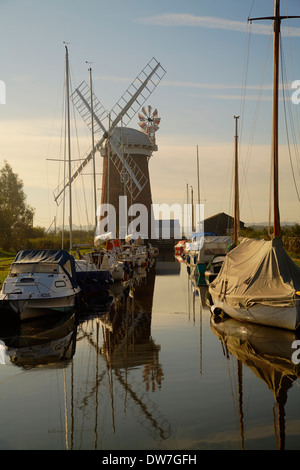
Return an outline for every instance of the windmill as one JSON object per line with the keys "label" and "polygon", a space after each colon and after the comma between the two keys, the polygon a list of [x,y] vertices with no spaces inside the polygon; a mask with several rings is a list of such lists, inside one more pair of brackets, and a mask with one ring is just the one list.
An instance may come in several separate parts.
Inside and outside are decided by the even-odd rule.
{"label": "windmill", "polygon": [[139,121],[140,119],[139,125],[143,131],[150,135],[154,136],[156,131],[159,129],[160,120],[161,120],[158,116],[158,112],[156,108],[152,113],[152,106],[149,105],[148,108],[144,107],[142,109],[142,113],[138,113]]}
{"label": "windmill", "polygon": [[86,155],[78,166],[74,168],[71,178],[61,182],[54,192],[54,199],[58,206],[63,198],[65,192],[72,183],[82,172],[86,166],[92,159],[96,151],[99,151],[107,141],[113,150],[110,159],[119,175],[127,174],[128,178],[124,178],[124,184],[134,202],[148,182],[147,176],[127,150],[122,137],[122,129],[118,125],[126,126],[143,106],[146,101],[157,86],[166,72],[161,66],[159,62],[153,57],[131,84],[109,113],[105,109],[101,103],[91,91],[89,87],[84,80],[74,92],[71,96],[72,101],[89,128],[93,131],[98,139],[94,147]]}

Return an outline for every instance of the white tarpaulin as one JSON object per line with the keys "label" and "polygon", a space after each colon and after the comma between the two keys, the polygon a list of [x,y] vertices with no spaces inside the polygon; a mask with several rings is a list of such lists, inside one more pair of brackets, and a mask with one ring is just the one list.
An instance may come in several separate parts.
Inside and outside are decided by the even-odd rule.
{"label": "white tarpaulin", "polygon": [[271,241],[248,239],[241,239],[241,243],[226,256],[222,267],[217,277],[211,284],[209,288],[212,297],[226,298],[226,304],[234,308],[242,307],[247,308],[256,303],[277,307],[289,306],[295,304],[295,291],[300,291],[300,268],[292,261],[283,248],[280,239],[275,239]]}

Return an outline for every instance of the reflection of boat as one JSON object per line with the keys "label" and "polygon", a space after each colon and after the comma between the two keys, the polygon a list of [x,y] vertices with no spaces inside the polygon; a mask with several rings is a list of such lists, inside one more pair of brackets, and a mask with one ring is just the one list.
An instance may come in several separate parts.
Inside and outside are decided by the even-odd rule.
{"label": "reflection of boat", "polygon": [[12,363],[18,366],[27,367],[33,367],[43,365],[50,365],[59,363],[63,364],[72,358],[75,352],[76,342],[76,323],[75,312],[63,315],[55,315],[46,317],[42,317],[19,324],[1,325],[0,330],[0,336],[3,348],[2,363]]}
{"label": "reflection of boat", "polygon": [[243,239],[240,244],[229,253],[226,258],[219,274],[209,287],[209,292],[211,296],[211,304],[214,309],[222,310],[235,319],[271,326],[293,330],[297,329],[300,324],[300,269],[289,257],[283,248],[280,233],[280,227],[278,186],[278,100],[279,78],[279,46],[281,21],[284,17],[280,15],[280,0],[275,0],[275,13],[272,19],[274,23],[274,55],[273,100],[272,161],[273,191],[274,235],[271,241]]}
{"label": "reflection of boat", "polygon": [[[294,341],[298,339],[298,335],[294,332],[287,330],[240,322],[228,317],[222,318],[211,316],[211,328],[214,334],[221,340],[223,349],[228,359],[230,354],[236,358],[238,362],[239,377],[241,380],[241,367],[244,365],[251,369],[254,374],[265,383],[273,394],[278,408],[278,424],[279,448],[283,450],[285,443],[285,417],[284,408],[287,402],[287,393],[295,381],[299,378],[300,370],[299,364],[294,363],[292,359],[295,348]],[[240,407],[243,399],[240,395]],[[243,390],[240,383],[240,391]],[[241,416],[243,415],[241,408],[240,410]]]}
{"label": "reflection of boat", "polygon": [[13,262],[8,275],[3,284],[0,299],[7,303],[12,310],[17,313],[22,320],[48,314],[53,311],[65,312],[74,309],[76,298],[80,291],[76,279],[74,258],[67,252],[63,250],[24,250],[19,252]]}

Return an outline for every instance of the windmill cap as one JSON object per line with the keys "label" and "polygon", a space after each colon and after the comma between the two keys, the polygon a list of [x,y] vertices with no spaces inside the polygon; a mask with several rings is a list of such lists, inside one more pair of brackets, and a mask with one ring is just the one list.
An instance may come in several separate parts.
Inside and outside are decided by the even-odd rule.
{"label": "windmill cap", "polygon": [[154,144],[153,139],[147,134],[141,131],[131,128],[125,127],[127,128],[116,127],[113,131],[116,137],[123,137],[123,142],[126,147],[134,147],[136,146],[149,148],[153,150]]}

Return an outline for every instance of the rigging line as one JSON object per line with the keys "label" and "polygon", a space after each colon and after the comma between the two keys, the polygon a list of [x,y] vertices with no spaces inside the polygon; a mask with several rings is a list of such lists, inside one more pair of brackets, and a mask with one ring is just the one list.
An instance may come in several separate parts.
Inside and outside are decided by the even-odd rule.
{"label": "rigging line", "polygon": [[[76,118],[74,106],[72,105],[73,118],[75,134],[77,146],[77,150],[79,157],[80,155],[80,151],[78,135],[77,123]],[[80,211],[78,198],[77,191],[74,191],[75,199],[76,202],[77,216],[79,220],[79,225],[81,225],[81,213]],[[70,73],[70,93],[71,95],[73,91],[72,80],[72,73]]]}
{"label": "rigging line", "polygon": [[245,165],[243,168],[244,172],[243,173],[243,177],[245,181],[244,184],[241,184],[242,189],[241,196],[241,200],[243,196],[243,188],[247,186],[246,183],[246,172],[247,174],[250,158],[251,152],[252,152],[254,136],[257,122],[258,118],[258,114],[261,102],[261,98],[263,89],[263,85],[265,76],[266,69],[272,37],[272,32],[270,29],[270,34],[269,41],[267,49],[267,52],[264,65],[263,72],[260,84],[259,91],[258,95],[255,109],[253,122],[250,135],[250,139],[248,147]]}
{"label": "rigging line", "polygon": [[[251,200],[248,187],[246,175],[248,170],[250,158],[252,150],[257,117],[261,99],[262,89],[267,62],[267,58],[269,54],[270,44],[271,44],[272,34],[270,34],[266,57],[260,87],[260,91],[257,100],[256,109],[254,115],[254,120],[250,136],[250,141],[248,145],[245,164],[241,158],[240,159],[243,174],[241,180],[241,187],[240,200],[242,201],[244,195],[244,191],[246,191],[248,197],[249,209],[251,213],[252,221],[254,220],[251,204]],[[241,116],[240,136],[242,137],[243,129],[243,125],[245,112],[246,94],[247,84],[248,68],[250,53],[250,48],[252,32],[252,23],[248,24],[247,28],[248,30],[248,35],[247,50],[245,54],[246,58],[246,64],[247,64],[244,68],[246,71],[246,75],[243,79],[243,84],[241,100],[240,116]],[[240,137],[239,142],[239,155],[242,155],[241,148],[242,142],[242,138]]]}
{"label": "rigging line", "polygon": [[[74,125],[76,138],[77,148],[78,155],[80,156],[80,148],[78,130],[76,116],[75,111],[75,107],[73,104],[72,108],[73,112]],[[84,205],[86,217],[87,224],[90,225],[90,223],[88,215],[88,211],[86,195],[83,176],[81,174],[81,180],[83,195]],[[79,214],[81,213],[79,209],[78,203],[77,192],[75,192],[76,196],[77,212],[78,212],[79,220],[81,219],[85,219]],[[72,81],[72,73],[71,76],[71,90],[73,90]]]}
{"label": "rigging line", "polygon": [[257,123],[259,110],[261,102],[261,98],[263,90],[263,86],[265,75],[268,57],[271,43],[272,35],[271,33],[270,35],[269,42],[263,70],[263,72],[260,84],[259,91],[258,95],[255,109],[253,122],[251,130],[250,141],[248,148],[247,158],[246,163],[246,170],[247,168],[249,163],[250,155],[253,143],[256,126]]}
{"label": "rigging line", "polygon": [[[52,140],[54,136],[54,130],[56,118],[55,117],[57,112],[58,104],[61,101],[59,97],[60,93],[60,91],[58,91],[56,100],[55,109],[53,115],[52,122],[51,137],[48,141],[48,144],[46,154],[46,162],[47,162],[49,154],[50,150],[50,145]],[[47,163],[46,164],[46,170],[47,184],[48,196],[48,200],[49,218],[52,219],[52,217],[50,213],[50,200],[53,201],[53,195],[51,190],[51,197],[50,194],[50,185],[48,176],[49,174],[49,168]],[[59,87],[58,85],[58,90],[62,90],[60,89],[63,88],[63,81],[61,81]]]}
{"label": "rigging line", "polygon": [[[62,123],[64,122],[64,118],[65,98],[65,85],[64,81],[62,82],[61,83],[62,92],[61,107],[61,117],[60,121],[61,123],[60,130],[60,134],[59,155],[59,159],[58,161],[62,162],[61,155],[62,157],[62,148],[63,136],[62,138],[63,133],[63,129],[64,127]],[[60,175],[60,166],[59,164],[57,175],[58,181],[59,183]],[[48,144],[48,147],[46,161],[51,160],[48,158],[49,152],[49,148],[50,144]],[[47,183],[48,189],[49,191],[48,174],[48,164],[47,166]],[[56,205],[56,212],[55,210],[56,218],[57,219],[58,212],[58,208]],[[54,122],[56,112],[54,114],[53,120]],[[50,197],[48,193],[48,198],[50,201]],[[49,207],[50,209],[50,205],[49,203]],[[52,196],[53,198],[53,193]]]}
{"label": "rigging line", "polygon": [[[297,107],[296,110],[296,122],[297,134],[293,125],[292,129],[294,138],[294,147],[296,155],[296,162],[298,167],[299,175],[300,173],[300,162],[298,148],[297,140],[296,135],[300,133],[299,118],[297,111]],[[291,66],[292,78],[294,81],[294,71],[293,66],[292,55],[291,38],[289,33],[288,36],[289,44],[290,56]],[[289,104],[290,116],[292,116],[291,107],[290,101],[288,101]],[[288,32],[289,30],[289,22],[288,24]],[[286,79],[284,83],[288,83]],[[293,124],[293,121],[291,117],[291,121]]]}
{"label": "rigging line", "polygon": [[245,48],[245,57],[243,70],[242,87],[241,93],[240,116],[241,116],[240,135],[242,135],[243,122],[244,116],[245,104],[245,100],[247,85],[248,70],[249,62],[250,51],[251,37],[251,29],[252,25],[251,23],[247,23],[247,36]]}
{"label": "rigging line", "polygon": [[251,13],[254,6],[255,0],[253,0],[252,5],[249,12],[248,19],[251,17]]}
{"label": "rigging line", "polygon": [[282,86],[283,96],[283,103],[285,120],[285,124],[287,139],[289,157],[291,168],[294,184],[296,192],[299,202],[300,202],[300,197],[297,186],[294,172],[292,159],[290,145],[289,137],[289,133],[287,123],[287,114],[286,107],[285,88],[284,82],[283,67],[284,69],[283,58],[282,45],[280,40],[281,67],[282,81],[283,88]]}
{"label": "rigging line", "polygon": [[[250,51],[251,39],[251,28],[252,24],[247,21],[247,35],[245,47],[244,65],[243,70],[242,86],[241,93],[240,113],[239,114],[241,118],[240,119],[239,133],[240,135],[238,146],[239,156],[243,155],[242,154],[241,149],[242,136],[243,132],[243,127],[245,112],[245,108],[247,84],[248,71]],[[240,160],[242,164],[242,159],[239,157]],[[251,210],[251,203],[250,205],[250,212]],[[252,7],[249,14],[250,15]],[[248,200],[250,201],[250,197]],[[246,183],[246,177],[245,180]]]}
{"label": "rigging line", "polygon": [[[289,23],[288,14],[288,10],[287,5],[286,3],[287,19],[287,23],[288,37],[290,56],[291,67],[292,77],[293,81],[295,76],[294,71],[292,57],[292,52],[291,39]],[[299,118],[297,111],[296,113],[296,118],[297,124],[298,134],[300,133],[300,129]]]}

